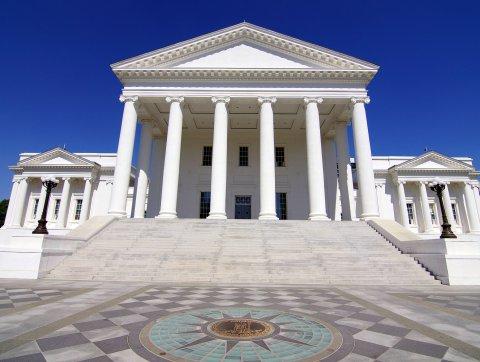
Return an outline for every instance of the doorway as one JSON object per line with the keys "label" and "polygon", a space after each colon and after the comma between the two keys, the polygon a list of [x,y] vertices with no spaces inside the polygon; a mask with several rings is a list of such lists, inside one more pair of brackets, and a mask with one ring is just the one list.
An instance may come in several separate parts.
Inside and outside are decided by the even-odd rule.
{"label": "doorway", "polygon": [[251,195],[236,195],[235,198],[235,219],[251,219]]}

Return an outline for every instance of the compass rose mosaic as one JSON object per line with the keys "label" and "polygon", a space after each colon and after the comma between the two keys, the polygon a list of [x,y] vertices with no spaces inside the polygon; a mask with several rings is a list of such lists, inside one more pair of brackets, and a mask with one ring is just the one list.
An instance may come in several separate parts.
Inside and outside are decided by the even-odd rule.
{"label": "compass rose mosaic", "polygon": [[329,323],[309,317],[273,309],[229,308],[222,309],[210,309],[192,310],[187,312],[167,316],[153,321],[146,325],[140,333],[140,344],[154,355],[172,361],[220,361],[225,359],[232,360],[257,361],[317,361],[326,357],[330,357],[338,351],[342,344],[343,340],[341,332]]}

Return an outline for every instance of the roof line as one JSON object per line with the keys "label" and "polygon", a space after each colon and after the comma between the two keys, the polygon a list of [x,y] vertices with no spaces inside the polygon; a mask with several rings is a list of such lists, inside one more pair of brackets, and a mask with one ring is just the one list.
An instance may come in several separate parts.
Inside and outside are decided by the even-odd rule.
{"label": "roof line", "polygon": [[145,53],[114,63],[110,65],[112,69],[132,62],[142,58],[147,57],[195,42],[207,38],[223,33],[244,27],[248,28],[286,39],[293,42],[301,44],[319,51],[325,52],[338,57],[346,58],[353,62],[358,63],[364,66],[373,68],[378,70],[379,66],[373,63],[336,51],[311,43],[283,34],[247,22],[243,22],[232,26],[224,28],[202,35],[183,41],[161,48]]}

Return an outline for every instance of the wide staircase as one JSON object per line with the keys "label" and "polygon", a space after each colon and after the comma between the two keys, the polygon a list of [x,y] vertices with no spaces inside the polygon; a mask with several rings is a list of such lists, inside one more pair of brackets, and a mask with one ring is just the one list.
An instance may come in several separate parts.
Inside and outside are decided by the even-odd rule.
{"label": "wide staircase", "polygon": [[388,285],[440,284],[410,256],[402,254],[364,222],[321,222],[299,221],[262,222],[255,220],[236,220],[218,221],[190,219],[168,220],[140,219],[122,219],[114,222],[55,268],[45,277],[56,279],[79,280],[138,281],[169,282],[187,284],[207,283],[224,284],[289,284]]}

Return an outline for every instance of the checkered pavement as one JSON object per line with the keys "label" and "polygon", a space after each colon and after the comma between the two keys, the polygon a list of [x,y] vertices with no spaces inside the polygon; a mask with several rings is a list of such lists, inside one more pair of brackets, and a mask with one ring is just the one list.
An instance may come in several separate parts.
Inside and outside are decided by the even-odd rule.
{"label": "checkered pavement", "polygon": [[27,289],[0,288],[0,314],[4,311],[31,303],[47,300],[55,297],[63,295],[66,291],[59,290],[55,289]]}
{"label": "checkered pavement", "polygon": [[26,344],[1,356],[0,359],[7,361],[14,356],[26,361],[64,361],[71,360],[110,361],[132,361],[140,358],[130,349],[127,339],[130,334],[137,334],[150,321],[165,315],[196,309],[234,306],[267,307],[303,314],[329,322],[353,337],[354,342],[351,347],[351,351],[344,361],[402,361],[413,360],[446,361],[473,360],[467,356],[396,322],[343,297],[330,288],[231,288],[209,287],[160,287],[154,288],[66,327],[60,329],[35,341]]}
{"label": "checkered pavement", "polygon": [[438,306],[443,308],[447,308],[470,315],[480,316],[480,293],[415,293],[413,294],[407,294],[409,297],[425,302],[431,303]]}

